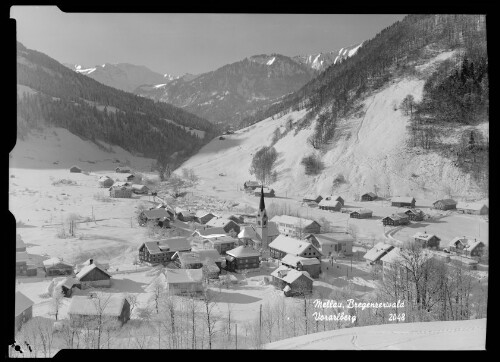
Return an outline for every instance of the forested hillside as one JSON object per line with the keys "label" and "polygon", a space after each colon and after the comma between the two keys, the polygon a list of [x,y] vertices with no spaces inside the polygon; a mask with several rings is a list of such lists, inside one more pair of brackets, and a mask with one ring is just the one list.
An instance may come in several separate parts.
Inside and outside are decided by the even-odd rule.
{"label": "forested hillside", "polygon": [[[22,137],[33,127],[40,127],[43,123],[66,128],[80,137],[91,140],[102,140],[119,146],[129,151],[143,154],[145,157],[157,158],[169,156],[177,152],[179,156],[186,157],[198,149],[216,134],[215,127],[206,120],[169,104],[157,102],[103,85],[88,77],[76,73],[44,54],[36,51],[26,49],[22,44],[18,43],[17,64],[17,83],[35,90],[31,95],[18,96],[18,136]],[[190,127],[194,129],[205,131],[205,138],[201,139],[179,126]]]}

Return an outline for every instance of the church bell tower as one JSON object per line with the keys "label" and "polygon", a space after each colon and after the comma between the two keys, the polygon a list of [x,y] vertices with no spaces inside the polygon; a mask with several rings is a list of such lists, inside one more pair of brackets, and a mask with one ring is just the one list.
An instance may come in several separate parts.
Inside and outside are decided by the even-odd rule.
{"label": "church bell tower", "polygon": [[263,186],[261,186],[261,195],[258,213],[257,216],[257,229],[262,240],[262,247],[264,250],[268,248],[268,218],[267,213],[265,207]]}

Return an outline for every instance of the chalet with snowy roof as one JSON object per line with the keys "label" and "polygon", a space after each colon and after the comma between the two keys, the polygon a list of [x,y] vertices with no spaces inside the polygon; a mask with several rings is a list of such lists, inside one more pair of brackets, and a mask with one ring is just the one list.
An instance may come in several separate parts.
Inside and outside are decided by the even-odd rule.
{"label": "chalet with snowy roof", "polygon": [[237,239],[227,235],[219,237],[211,238],[210,237],[208,244],[209,247],[218,251],[220,255],[225,255],[228,250],[231,250],[235,248],[237,243]]}
{"label": "chalet with snowy roof", "polygon": [[222,268],[225,268],[226,262],[224,257],[220,255],[218,251],[214,249],[200,249],[198,250],[193,250],[192,252],[196,257],[198,262],[202,263],[202,268],[205,275],[207,277],[210,279],[217,279],[219,275]]}
{"label": "chalet with snowy roof", "polygon": [[186,222],[193,221],[196,219],[196,214],[190,211],[177,207],[175,209],[175,216],[178,220]]}
{"label": "chalet with snowy roof", "polygon": [[354,239],[349,233],[345,232],[331,232],[333,233],[313,234],[309,234],[304,238],[308,241],[318,249],[322,254],[327,256],[336,255],[352,255],[352,250]]}
{"label": "chalet with snowy roof", "polygon": [[342,207],[342,203],[340,201],[324,198],[326,199],[321,200],[318,205],[319,209],[323,210],[334,211],[340,211]]}
{"label": "chalet with snowy roof", "polygon": [[320,233],[321,225],[315,221],[312,220],[285,215],[276,215],[270,220],[277,225],[280,233],[286,236],[300,237],[311,233],[318,234]]}
{"label": "chalet with snowy roof", "polygon": [[21,252],[26,251],[26,246],[24,242],[19,234],[16,234],[16,252]]}
{"label": "chalet with snowy roof", "polygon": [[272,282],[279,290],[283,290],[285,296],[304,295],[312,293],[313,287],[313,280],[310,276],[307,271],[299,271],[295,269],[290,268],[284,265],[281,265],[271,273],[272,278]]}
{"label": "chalet with snowy roof", "polygon": [[195,213],[195,221],[201,224],[205,224],[209,221],[215,217],[215,216],[213,213],[202,210],[200,210]]}
{"label": "chalet with snowy roof", "polygon": [[172,256],[179,251],[191,251],[191,244],[187,237],[173,237],[165,240],[145,241],[139,248],[139,260],[153,265],[166,263],[171,261]]}
{"label": "chalet with snowy roof", "polygon": [[66,277],[61,280],[60,280],[55,284],[54,288],[59,289],[60,289],[63,295],[68,298],[72,296],[73,290],[77,288],[81,290],[81,284],[79,280],[71,277]]}
{"label": "chalet with snowy roof", "polygon": [[177,267],[181,269],[198,269],[202,268],[203,264],[202,264],[198,254],[195,253],[191,251],[192,252],[177,252],[172,256],[172,260]]}
{"label": "chalet with snowy roof", "polygon": [[102,269],[95,263],[91,262],[91,264],[84,267],[75,275],[77,279],[80,283],[82,289],[86,289],[92,287],[111,287],[111,275],[106,271]]}
{"label": "chalet with snowy roof", "polygon": [[124,181],[118,181],[116,182],[111,186],[116,187],[131,187],[132,184],[128,182]]}
{"label": "chalet with snowy roof", "polygon": [[456,208],[459,212],[467,214],[482,215],[488,214],[488,207],[486,204],[482,203],[476,203],[458,202]]}
{"label": "chalet with snowy roof", "polygon": [[244,189],[247,190],[252,190],[252,191],[256,189],[261,187],[261,184],[259,182],[255,181],[246,181],[244,184]]}
{"label": "chalet with snowy roof", "polygon": [[271,257],[280,260],[288,254],[310,258],[316,258],[320,259],[323,254],[319,251],[317,247],[305,240],[301,240],[290,237],[283,235],[279,235],[273,242],[269,244],[270,254]]}
{"label": "chalet with snowy roof", "polygon": [[281,260],[281,264],[293,269],[300,271],[307,271],[312,278],[319,278],[319,274],[321,273],[321,262],[316,258],[307,258],[288,254]]}
{"label": "chalet with snowy roof", "polygon": [[418,209],[410,209],[406,211],[405,214],[408,215],[409,220],[414,221],[421,221],[423,220],[425,215],[422,210]]}
{"label": "chalet with snowy roof", "polygon": [[80,272],[81,269],[92,264],[96,264],[100,269],[107,271],[109,268],[109,263],[99,262],[101,261],[96,261],[92,258],[90,258],[88,259],[82,263],[76,266],[75,270],[75,274],[76,273]]}
{"label": "chalet with snowy roof", "polygon": [[369,209],[363,208],[362,209],[358,209],[354,211],[349,214],[350,218],[355,218],[360,219],[371,218],[373,214],[373,211]]}
{"label": "chalet with snowy roof", "polygon": [[131,182],[135,179],[135,175],[131,174],[127,174],[126,173],[125,178],[127,181],[127,182]]}
{"label": "chalet with snowy roof", "polygon": [[138,184],[132,184],[131,187],[132,187],[132,191],[136,194],[148,194],[149,190],[149,189],[147,186]]}
{"label": "chalet with snowy roof", "polygon": [[139,214],[138,219],[140,226],[144,226],[148,223],[152,223],[161,227],[170,228],[170,223],[172,216],[171,212],[164,208],[157,208],[159,209],[144,210]]}
{"label": "chalet with snowy roof", "polygon": [[121,166],[122,167],[117,167],[115,170],[116,173],[130,173],[130,168]]}
{"label": "chalet with snowy roof", "polygon": [[415,202],[416,202],[415,198],[411,197],[393,197],[391,200],[391,205],[397,207],[409,207],[414,208],[415,206]]}
{"label": "chalet with snowy roof", "polygon": [[433,208],[441,210],[451,210],[456,209],[457,205],[457,203],[455,200],[451,199],[440,199],[442,200],[438,200],[433,203]]}
{"label": "chalet with snowy roof", "polygon": [[15,294],[15,330],[17,331],[21,329],[22,325],[32,318],[32,307],[35,303],[33,301],[21,292],[17,291]]}
{"label": "chalet with snowy roof", "polygon": [[81,173],[82,171],[82,169],[76,166],[72,166],[70,169],[70,172],[73,173]]}
{"label": "chalet with snowy roof", "polygon": [[266,197],[275,197],[275,193],[274,189],[266,187],[263,188],[254,190],[254,196],[259,196],[260,198],[262,191],[264,195]]}
{"label": "chalet with snowy roof", "polygon": [[113,294],[103,293],[98,296],[73,296],[69,305],[68,313],[71,324],[76,327],[81,326],[85,323],[90,323],[95,322],[100,318],[107,322],[114,321],[120,325],[122,325],[130,319],[130,305],[127,299],[121,294]]}
{"label": "chalet with snowy roof", "polygon": [[394,246],[392,245],[381,242],[379,242],[371,249],[364,255],[364,259],[368,261],[371,265],[376,264],[382,264],[381,258],[394,248]]}
{"label": "chalet with snowy roof", "polygon": [[475,239],[471,238],[465,237],[456,237],[450,241],[449,246],[449,250],[458,254],[474,257],[482,257],[484,253],[485,245],[482,241]]}
{"label": "chalet with snowy roof", "polygon": [[409,216],[404,213],[398,213],[386,217],[382,219],[382,222],[384,226],[394,226],[405,225],[410,223],[409,218]]}
{"label": "chalet with snowy roof", "polygon": [[370,192],[363,194],[361,197],[361,201],[373,201],[378,198],[376,194],[372,192]]}
{"label": "chalet with snowy roof", "polygon": [[433,234],[429,234],[425,232],[417,232],[417,233],[413,235],[415,242],[419,244],[422,248],[434,248],[438,249],[439,248],[440,238]]}
{"label": "chalet with snowy roof", "polygon": [[98,183],[100,187],[107,188],[111,187],[114,183],[114,180],[107,176],[103,176],[98,179]]}
{"label": "chalet with snowy roof", "polygon": [[131,198],[132,196],[132,188],[127,186],[120,186],[114,185],[109,189],[110,193],[110,197],[115,198]]}
{"label": "chalet with snowy roof", "polygon": [[216,227],[224,229],[225,232],[229,234],[232,229],[237,235],[240,231],[240,226],[234,221],[229,219],[223,218],[213,218],[207,222],[206,225],[208,227]]}
{"label": "chalet with snowy roof", "polygon": [[340,202],[341,205],[344,206],[344,200],[341,196],[337,195],[327,195],[329,196],[325,196],[323,200],[330,201],[336,201]]}
{"label": "chalet with snowy roof", "polygon": [[165,273],[166,279],[167,288],[168,292],[177,295],[190,294],[194,294],[203,292],[203,274],[202,269],[166,269]]}
{"label": "chalet with snowy roof", "polygon": [[304,196],[303,201],[304,202],[308,203],[311,202],[316,202],[314,203],[319,204],[323,198],[323,197],[319,195],[317,196],[311,194]]}
{"label": "chalet with snowy roof", "polygon": [[[409,258],[405,258],[405,250],[398,247],[394,247],[388,252],[383,256],[380,259],[383,268],[382,271],[382,278],[386,279],[389,272],[396,273],[405,273],[407,269],[408,264],[408,260],[412,260],[412,264],[416,261],[410,256]],[[418,261],[422,266],[430,260],[434,258],[434,254],[424,250],[418,260]],[[413,264],[412,267],[416,267]]]}
{"label": "chalet with snowy roof", "polygon": [[226,231],[221,227],[211,227],[213,228],[207,227],[205,227],[201,229],[197,228],[192,234],[193,237],[198,237],[206,239],[214,238],[227,235]]}
{"label": "chalet with snowy roof", "polygon": [[226,269],[231,272],[254,271],[259,269],[260,265],[260,258],[261,254],[256,250],[250,247],[241,245],[233,249],[226,251]]}
{"label": "chalet with snowy roof", "polygon": [[68,275],[72,275],[74,266],[64,262],[61,258],[54,257],[43,261],[44,270],[47,276]]}

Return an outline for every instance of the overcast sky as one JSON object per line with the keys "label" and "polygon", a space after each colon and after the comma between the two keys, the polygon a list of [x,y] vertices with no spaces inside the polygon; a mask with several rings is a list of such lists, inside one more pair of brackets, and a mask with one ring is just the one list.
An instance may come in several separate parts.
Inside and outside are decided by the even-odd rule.
{"label": "overcast sky", "polygon": [[383,29],[404,17],[404,15],[393,15],[265,14],[177,14],[155,13],[150,14],[64,13],[54,6],[12,6],[11,17],[17,20],[17,39],[28,48],[40,51],[63,63],[73,63],[91,66],[107,63],[129,63],[146,66],[156,72],[177,75],[187,73],[200,74],[253,55],[278,53],[290,56],[332,51],[370,39]]}

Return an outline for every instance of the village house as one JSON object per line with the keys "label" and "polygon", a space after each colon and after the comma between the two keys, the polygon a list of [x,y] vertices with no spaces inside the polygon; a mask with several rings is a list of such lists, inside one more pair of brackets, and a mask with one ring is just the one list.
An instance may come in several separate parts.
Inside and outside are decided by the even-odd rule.
{"label": "village house", "polygon": [[27,275],[27,271],[28,267],[27,265],[28,257],[27,253],[24,251],[19,251],[21,252],[16,252],[16,275],[19,276]]}
{"label": "village house", "polygon": [[110,197],[115,198],[131,198],[132,196],[132,191],[131,187],[121,186],[117,186],[115,185],[109,188],[110,193]]}
{"label": "village house", "polygon": [[19,234],[16,234],[16,252],[21,252],[26,251],[26,246],[24,242]]}
{"label": "village house", "polygon": [[260,258],[261,254],[256,250],[250,247],[245,246],[241,245],[233,249],[226,251],[226,270],[233,272],[252,271],[259,270],[260,266]]}
{"label": "village house", "polygon": [[482,241],[475,239],[469,238],[465,237],[456,237],[450,241],[449,246],[449,251],[461,255],[473,257],[482,257],[485,251],[485,245]]}
{"label": "village house", "polygon": [[376,194],[372,192],[370,192],[363,194],[361,197],[361,201],[373,201],[378,198]]}
{"label": "village house", "polygon": [[326,196],[323,200],[332,201],[336,201],[340,202],[341,205],[344,206],[345,202],[343,198],[341,196],[337,195],[328,195],[330,196]]}
{"label": "village house", "polygon": [[82,171],[82,169],[76,166],[72,166],[70,169],[70,172],[73,173],[81,173]]}
{"label": "village house", "polygon": [[118,166],[115,170],[116,173],[130,173],[130,168],[121,166],[119,168]]}
{"label": "village house", "polygon": [[266,197],[275,197],[275,193],[274,189],[266,187],[262,187],[260,191],[259,189],[254,190],[254,196],[259,196],[260,198],[262,191],[264,195]]}
{"label": "village house", "polygon": [[201,224],[205,224],[213,218],[216,216],[213,213],[202,210],[200,210],[195,213],[195,221]]}
{"label": "village house", "polygon": [[218,217],[231,220],[238,224],[240,224],[244,223],[244,219],[243,216],[239,215],[232,214],[228,213],[226,213],[219,216]]}
{"label": "village house", "polygon": [[320,259],[323,254],[319,251],[317,247],[305,240],[301,240],[290,237],[283,235],[279,235],[273,242],[269,244],[270,254],[271,257],[280,260],[288,254],[310,258],[316,258]]}
{"label": "village house", "polygon": [[21,329],[22,325],[32,318],[32,307],[34,304],[34,302],[21,292],[16,291],[15,296],[15,330],[17,331]]}
{"label": "village house", "polygon": [[127,182],[131,182],[135,179],[135,175],[131,174],[127,174],[126,173],[125,178],[127,181]]}
{"label": "village house", "polygon": [[82,289],[80,281],[74,278],[70,277],[65,277],[56,284],[54,288],[56,289],[60,289],[64,296],[68,298],[72,296],[73,291],[75,288]]}
{"label": "village house", "polygon": [[315,234],[319,234],[320,232],[321,225],[315,221],[307,219],[301,218],[285,215],[276,215],[270,220],[277,225],[280,233],[286,236],[291,236],[300,238],[308,234],[314,233]]}
{"label": "village house", "polygon": [[392,206],[401,207],[409,207],[414,208],[415,206],[415,202],[416,202],[415,198],[411,197],[393,197],[391,200],[391,204]]}
{"label": "village house", "polygon": [[197,269],[202,268],[205,277],[212,279],[216,279],[218,278],[222,268],[225,268],[225,258],[219,254],[218,250],[212,249],[203,249],[201,250],[194,250],[190,252],[176,253],[172,258],[176,266],[182,269]]}
{"label": "village house", "polygon": [[281,259],[281,263],[286,266],[290,268],[295,269],[299,271],[307,271],[312,278],[319,278],[319,274],[321,273],[321,262],[316,258],[307,258],[288,254],[283,258]]}
{"label": "village house", "polygon": [[196,217],[195,213],[191,212],[190,210],[186,210],[179,207],[176,207],[175,210],[175,216],[178,220],[186,222],[193,221],[197,218]]}
{"label": "village house", "polygon": [[96,264],[99,268],[105,271],[107,271],[109,268],[109,263],[98,262],[93,259],[94,258],[90,258],[88,259],[82,263],[76,266],[75,271],[75,273],[79,273],[83,268],[92,264]]}
{"label": "village house", "polygon": [[69,304],[68,313],[71,325],[75,327],[80,327],[87,323],[96,323],[101,317],[104,322],[115,322],[120,325],[125,324],[130,318],[130,305],[127,299],[122,294],[113,294],[103,293],[99,296],[74,296]]}
{"label": "village house", "polygon": [[111,287],[111,275],[106,271],[102,269],[95,263],[91,262],[91,264],[84,267],[76,274],[76,278],[80,283],[82,289],[86,289],[92,287]]}
{"label": "village house", "polygon": [[371,218],[373,214],[373,211],[369,209],[363,208],[354,211],[350,213],[350,217],[360,219]]}
{"label": "village house", "polygon": [[149,222],[160,227],[170,228],[170,223],[172,216],[171,212],[170,212],[164,208],[156,208],[158,209],[144,210],[139,214],[138,219],[140,226],[145,226]]}
{"label": "village house", "polygon": [[232,229],[237,235],[240,231],[240,226],[234,221],[229,219],[223,218],[213,218],[207,222],[206,225],[208,227],[218,227],[223,228],[226,233],[230,233]]}
{"label": "village house", "polygon": [[313,285],[313,280],[306,271],[300,271],[281,265],[271,273],[272,278],[272,282],[279,290],[283,290],[285,296],[303,295],[307,295],[312,293]]}
{"label": "village house", "polygon": [[382,222],[384,226],[394,226],[405,225],[410,223],[409,218],[409,216],[404,213],[398,213],[386,217],[382,219]]}
{"label": "village house", "polygon": [[208,242],[209,247],[218,251],[220,255],[225,255],[227,251],[235,248],[237,241],[237,240],[230,236],[225,236],[217,237],[208,239],[209,243]]}
{"label": "village house", "polygon": [[132,184],[128,182],[124,181],[116,181],[113,185],[113,187],[131,187]]}
{"label": "village house", "polygon": [[213,228],[207,227],[202,228],[204,229],[197,228],[191,235],[191,236],[196,237],[207,239],[216,237],[225,236],[227,235],[226,231],[221,227],[211,227]]}
{"label": "village house", "polygon": [[323,198],[322,196],[318,195],[319,196],[311,195],[307,195],[303,198],[303,202],[310,203],[308,202],[313,202],[317,204],[319,204]]}
{"label": "village house", "polygon": [[170,262],[173,255],[178,251],[191,251],[191,245],[189,241],[186,237],[173,237],[165,240],[145,241],[139,248],[139,260],[153,265],[160,264],[164,264]]}
{"label": "village house", "polygon": [[422,233],[423,232],[418,232],[412,236],[419,245],[423,248],[434,248],[438,249],[439,248],[440,238],[433,234],[427,234],[426,232]]}
{"label": "village house", "polygon": [[482,203],[472,203],[461,202],[457,203],[456,208],[459,212],[467,214],[482,215],[488,214],[488,206]]}
{"label": "village house", "polygon": [[[385,280],[391,271],[395,277],[402,275],[399,273],[406,273],[409,262],[406,260],[411,260],[412,266],[410,267],[415,267],[414,262],[416,262],[411,256],[405,259],[405,250],[398,247],[394,247],[388,252],[379,259],[382,264],[382,279]],[[423,265],[433,258],[434,254],[424,251],[419,258],[417,262]]]}
{"label": "village house", "polygon": [[332,200],[331,198],[326,198],[322,200],[321,200],[318,205],[319,209],[323,210],[334,211],[340,211],[342,207],[342,203],[341,202],[336,200]]}
{"label": "village house", "polygon": [[199,293],[203,292],[203,273],[201,269],[166,269],[165,273],[166,279],[166,286],[169,293],[177,295]]}
{"label": "village house", "polygon": [[98,181],[100,187],[107,188],[111,187],[114,183],[114,180],[107,176],[103,176],[99,178]]}
{"label": "village house", "polygon": [[352,255],[352,250],[354,239],[349,233],[345,232],[331,232],[333,233],[313,234],[309,234],[304,238],[308,241],[318,249],[324,255],[330,256],[333,255]]}
{"label": "village house", "polygon": [[132,191],[136,194],[148,194],[149,190],[149,189],[147,186],[138,184],[133,184],[131,185]]}
{"label": "village house", "polygon": [[381,265],[382,263],[381,258],[394,248],[394,246],[392,245],[381,242],[379,242],[371,249],[364,255],[364,259],[367,260],[370,265],[378,264]]}
{"label": "village house", "polygon": [[199,257],[199,255],[191,251],[192,252],[177,252],[173,255],[171,259],[178,268],[183,269],[200,269],[203,265]]}
{"label": "village house", "polygon": [[457,205],[457,203],[455,200],[451,199],[440,199],[442,200],[438,200],[433,203],[433,208],[443,210],[451,210],[456,209]]}
{"label": "village house", "polygon": [[64,262],[59,258],[55,257],[43,261],[44,270],[47,276],[68,275],[72,275],[74,267],[69,264]]}
{"label": "village house", "polygon": [[244,189],[247,191],[251,190],[252,191],[256,189],[261,187],[261,184],[259,182],[255,181],[246,181],[244,184]]}
{"label": "village house", "polygon": [[414,221],[422,221],[424,218],[425,214],[419,209],[410,209],[406,211],[405,214],[408,215],[409,220]]}

